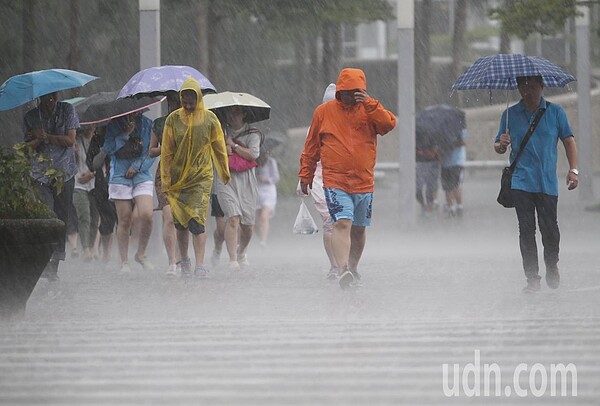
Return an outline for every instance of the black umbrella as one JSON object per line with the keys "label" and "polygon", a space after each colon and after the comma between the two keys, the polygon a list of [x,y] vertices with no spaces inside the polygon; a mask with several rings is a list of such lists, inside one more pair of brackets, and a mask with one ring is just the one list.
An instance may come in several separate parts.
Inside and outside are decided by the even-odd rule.
{"label": "black umbrella", "polygon": [[461,110],[445,104],[440,104],[428,107],[417,115],[416,120],[416,129],[419,137],[432,140],[436,145],[442,149],[447,149],[459,143],[462,139],[462,132],[466,127],[466,120],[465,113]]}
{"label": "black umbrella", "polygon": [[99,92],[73,104],[79,116],[80,124],[85,125],[95,124],[100,125],[107,124],[109,120],[118,117],[133,113],[150,107],[161,102],[165,98],[163,97],[117,98],[119,92],[116,91],[112,92]]}

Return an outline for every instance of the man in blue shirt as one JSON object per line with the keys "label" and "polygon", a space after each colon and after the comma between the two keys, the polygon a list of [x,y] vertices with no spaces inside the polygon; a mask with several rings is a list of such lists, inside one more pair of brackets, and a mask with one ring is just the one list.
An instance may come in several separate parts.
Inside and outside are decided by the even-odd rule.
{"label": "man in blue shirt", "polygon": [[[519,225],[519,241],[524,270],[527,280],[526,292],[534,292],[540,290],[540,281],[535,233],[535,217],[536,211],[544,248],[544,260],[546,268],[546,282],[551,289],[559,288],[560,280],[558,268],[560,234],[557,221],[558,186],[557,167],[557,144],[559,140],[563,142],[569,167],[566,180],[569,191],[574,189],[578,186],[577,147],[565,111],[558,104],[546,102],[542,95],[544,84],[541,76],[516,78],[522,100],[503,113],[498,133],[495,140],[494,149],[499,154],[504,154],[511,144],[510,161],[514,160],[520,145],[539,109],[546,110],[527,144],[516,166],[512,179],[512,192]],[[506,114],[511,122],[507,129]]]}
{"label": "man in blue shirt", "polygon": [[[27,112],[24,119],[25,142],[39,155],[44,156],[47,161],[41,162],[37,159],[32,160],[32,177],[37,181],[38,189],[42,199],[55,213],[57,218],[68,224],[73,199],[74,183],[74,177],[77,171],[77,165],[73,146],[76,139],[76,131],[79,127],[79,120],[74,108],[71,104],[58,101],[58,94],[54,92],[40,97],[39,106]],[[42,276],[52,281],[57,280],[58,265],[60,260],[65,260],[65,236],[60,241]],[[60,192],[44,173],[49,165],[64,172],[64,183]]]}

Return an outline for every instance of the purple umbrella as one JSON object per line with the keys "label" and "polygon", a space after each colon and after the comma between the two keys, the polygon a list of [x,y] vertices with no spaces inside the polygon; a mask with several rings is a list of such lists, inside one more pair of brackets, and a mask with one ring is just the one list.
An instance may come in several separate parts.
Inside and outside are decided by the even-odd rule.
{"label": "purple umbrella", "polygon": [[135,74],[124,86],[119,93],[118,97],[121,98],[131,96],[153,96],[164,95],[170,91],[179,91],[184,81],[189,77],[194,77],[199,83],[202,91],[208,90],[216,92],[216,88],[204,75],[194,68],[187,66],[166,65],[162,66],[147,68]]}

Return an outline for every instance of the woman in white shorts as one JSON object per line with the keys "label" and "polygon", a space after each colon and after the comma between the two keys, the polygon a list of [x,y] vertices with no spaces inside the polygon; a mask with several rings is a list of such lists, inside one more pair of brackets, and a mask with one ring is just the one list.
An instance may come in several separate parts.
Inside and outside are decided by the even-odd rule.
{"label": "woman in white shorts", "polygon": [[[131,270],[128,260],[128,253],[130,233],[134,209],[136,208],[136,220],[139,224],[139,237],[138,246],[134,259],[146,270],[152,270],[153,266],[146,257],[146,250],[152,230],[153,208],[153,193],[154,187],[153,176],[150,170],[155,158],[148,156],[151,134],[152,121],[139,113],[134,113],[126,116],[114,119],[109,123],[103,148],[110,158],[109,199],[115,202],[118,222],[117,229],[117,238],[121,263],[121,271],[127,272]],[[141,147],[131,148],[135,143],[141,143]]]}

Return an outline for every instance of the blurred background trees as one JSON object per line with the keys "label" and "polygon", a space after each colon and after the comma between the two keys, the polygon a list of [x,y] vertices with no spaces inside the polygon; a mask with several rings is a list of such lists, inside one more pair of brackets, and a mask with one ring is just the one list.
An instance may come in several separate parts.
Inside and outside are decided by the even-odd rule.
{"label": "blurred background trees", "polygon": [[[308,125],[314,107],[321,101],[322,93],[327,84],[336,80],[340,68],[347,66],[360,67],[367,72],[369,91],[393,111],[397,110],[396,0],[161,0],[161,63],[194,66],[204,73],[219,89],[251,92],[269,102],[274,110],[268,126],[278,130]],[[542,55],[574,71],[574,19],[578,2],[572,0],[415,0],[415,61],[417,110],[428,104],[448,101],[450,84],[477,56],[502,52],[519,52]],[[63,98],[119,89],[139,68],[139,17],[137,0],[0,0],[0,81],[22,72],[54,67],[71,68],[102,77],[84,88],[64,93]],[[0,113],[0,143],[9,144],[19,141],[24,108]],[[600,8],[597,1],[589,1],[593,32],[598,33]],[[595,33],[591,38],[593,66],[600,62],[600,44]],[[464,104],[481,102],[477,96]]]}

